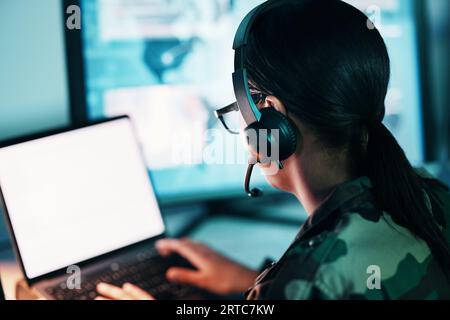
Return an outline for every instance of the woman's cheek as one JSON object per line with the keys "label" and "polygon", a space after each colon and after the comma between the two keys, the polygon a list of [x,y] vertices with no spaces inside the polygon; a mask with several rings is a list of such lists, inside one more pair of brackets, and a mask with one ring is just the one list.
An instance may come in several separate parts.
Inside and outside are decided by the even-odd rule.
{"label": "woman's cheek", "polygon": [[280,170],[276,162],[271,162],[271,164],[258,164],[258,166],[268,182],[275,188],[280,189],[288,192],[287,187],[286,178],[284,172],[284,170]]}

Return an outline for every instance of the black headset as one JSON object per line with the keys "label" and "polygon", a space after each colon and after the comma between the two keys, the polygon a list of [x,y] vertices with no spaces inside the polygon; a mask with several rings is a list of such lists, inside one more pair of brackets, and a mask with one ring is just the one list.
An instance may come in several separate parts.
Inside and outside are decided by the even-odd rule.
{"label": "black headset", "polygon": [[[295,153],[298,142],[298,129],[292,120],[272,107],[258,109],[251,96],[250,89],[248,83],[248,75],[245,67],[246,55],[246,47],[250,31],[254,22],[259,15],[266,11],[280,6],[294,0],[269,0],[260,5],[247,14],[238,29],[234,39],[233,48],[235,52],[235,58],[233,78],[233,83],[235,95],[237,100],[236,104],[247,126],[244,131],[246,135],[246,139],[250,146],[258,155],[258,159],[250,160],[245,180],[244,187],[246,193],[251,197],[257,197],[263,194],[260,189],[250,189],[250,179],[255,164],[270,159],[277,161],[279,168],[283,169],[282,161],[286,160]],[[273,159],[272,154],[272,150],[278,150],[277,159]],[[260,133],[264,133],[265,138],[260,139]],[[263,140],[267,144],[264,146],[259,145]],[[256,133],[257,139],[253,138]],[[277,132],[276,136],[273,132]]]}

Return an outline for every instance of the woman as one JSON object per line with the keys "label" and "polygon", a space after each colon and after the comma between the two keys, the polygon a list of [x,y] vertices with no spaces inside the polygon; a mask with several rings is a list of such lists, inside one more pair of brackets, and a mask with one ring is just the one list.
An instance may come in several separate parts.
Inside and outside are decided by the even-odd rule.
{"label": "woman", "polygon": [[[337,0],[298,0],[269,10],[259,15],[252,28],[248,44],[246,66],[254,89],[258,94],[258,108],[272,107],[288,117],[297,125],[299,142],[296,153],[284,162],[284,169],[266,177],[272,185],[295,195],[309,214],[309,218],[290,247],[279,261],[261,273],[246,268],[216,253],[203,245],[186,240],[163,240],[156,246],[163,255],[178,253],[190,260],[199,270],[170,269],[166,275],[170,281],[192,284],[219,294],[227,294],[247,291],[246,299],[423,299],[450,298],[450,263],[449,232],[450,196],[446,187],[426,174],[414,171],[394,137],[383,124],[390,71],[390,62],[385,44],[379,32],[371,26],[364,14],[349,5]],[[104,299],[152,299],[150,295],[128,283],[120,288],[101,283],[97,289]],[[262,170],[268,170],[267,166],[261,165]]]}

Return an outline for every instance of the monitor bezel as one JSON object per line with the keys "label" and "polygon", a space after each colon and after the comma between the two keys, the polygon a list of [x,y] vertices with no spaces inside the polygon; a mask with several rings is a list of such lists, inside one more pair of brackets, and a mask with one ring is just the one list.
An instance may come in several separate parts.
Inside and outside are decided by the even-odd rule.
{"label": "monitor bezel", "polygon": [[[85,78],[86,73],[83,54],[83,43],[82,38],[83,20],[83,16],[81,16],[81,29],[70,29],[64,27],[64,37],[66,52],[66,59],[69,94],[69,102],[70,116],[72,125],[77,125],[85,123],[89,121],[87,110],[87,106]],[[62,21],[63,25],[66,26],[66,21],[68,17],[67,8],[74,5],[81,9],[81,0],[62,0]]]}
{"label": "monitor bezel", "polygon": [[439,133],[434,123],[435,115],[437,108],[436,104],[432,95],[431,83],[430,82],[431,77],[430,72],[430,51],[429,53],[430,43],[429,38],[430,34],[428,16],[428,9],[425,0],[413,0],[413,10],[417,23],[416,27],[417,59],[419,76],[420,100],[423,133],[422,137],[424,158],[424,162],[431,162],[440,161],[438,149],[439,140]]}

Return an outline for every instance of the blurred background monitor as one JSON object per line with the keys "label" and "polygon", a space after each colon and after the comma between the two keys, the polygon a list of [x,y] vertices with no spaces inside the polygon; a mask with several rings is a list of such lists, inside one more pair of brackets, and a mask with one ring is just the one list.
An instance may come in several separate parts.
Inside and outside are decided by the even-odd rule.
{"label": "blurred background monitor", "polygon": [[[26,0],[0,0],[0,135],[0,141],[46,130],[51,128],[70,125],[71,119],[70,112],[69,85],[67,80],[66,59],[66,52],[64,42],[64,21],[61,15],[63,5],[61,0],[30,1]],[[1,251],[9,246],[7,241],[8,237],[4,224],[2,209],[0,207],[0,261],[2,257]]]}
{"label": "blurred background monitor", "polygon": [[[152,170],[153,180],[160,198],[166,201],[177,201],[216,198],[243,195],[242,183],[247,161],[246,152],[240,137],[227,134],[214,116],[214,110],[233,102],[234,96],[231,80],[233,69],[233,52],[231,46],[235,31],[245,14],[262,1],[258,0],[209,0],[205,1],[127,0],[80,0],[83,18],[81,51],[85,85],[86,109],[81,111],[88,120],[125,114],[131,117],[136,127],[148,167]],[[253,176],[253,185],[264,185],[265,192],[269,189],[260,173]]]}
{"label": "blurred background monitor", "polygon": [[[234,53],[231,48],[235,32],[244,15],[263,0],[80,0],[83,21],[78,50],[69,50],[69,61],[78,77],[72,77],[72,82],[84,83],[73,96],[85,98],[74,105],[73,116],[80,121],[126,114],[130,115],[135,124],[148,166],[152,170],[156,189],[161,198],[168,201],[242,195],[242,183],[246,160],[245,149],[239,138],[225,134],[214,116],[213,111],[234,101],[231,77]],[[392,130],[412,162],[418,166],[424,159],[422,112],[417,27],[414,6],[415,0],[348,0],[370,16],[382,33],[387,43],[392,62],[392,78],[388,95],[386,124]],[[254,175],[254,185],[265,185],[264,178],[259,174]]]}

